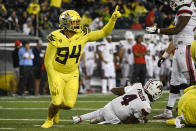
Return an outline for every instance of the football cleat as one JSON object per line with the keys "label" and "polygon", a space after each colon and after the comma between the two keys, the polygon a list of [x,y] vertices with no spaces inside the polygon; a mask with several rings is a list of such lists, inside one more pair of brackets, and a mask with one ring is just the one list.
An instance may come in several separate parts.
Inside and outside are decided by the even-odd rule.
{"label": "football cleat", "polygon": [[59,122],[59,110],[55,116],[54,117],[54,121],[53,119],[54,123],[58,124]]}
{"label": "football cleat", "polygon": [[153,119],[171,119],[173,117],[172,112],[172,110],[166,109],[165,109],[163,113],[159,115],[153,116]]}
{"label": "football cleat", "polygon": [[43,128],[49,128],[53,126],[53,119],[49,120],[47,119],[44,123],[44,124],[40,126]]}
{"label": "football cleat", "polygon": [[82,121],[80,117],[81,116],[72,116],[72,120],[73,124],[77,124],[81,122]]}

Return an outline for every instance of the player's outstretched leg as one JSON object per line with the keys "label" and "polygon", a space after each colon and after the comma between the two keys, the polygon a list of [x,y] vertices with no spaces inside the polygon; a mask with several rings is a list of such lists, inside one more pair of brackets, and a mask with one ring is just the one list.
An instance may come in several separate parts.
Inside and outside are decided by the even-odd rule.
{"label": "player's outstretched leg", "polygon": [[73,123],[76,124],[81,122],[82,121],[86,120],[99,119],[101,120],[103,118],[103,114],[104,108],[101,108],[97,110],[89,113],[84,114],[80,116],[73,116],[72,119]]}
{"label": "player's outstretched leg", "polygon": [[153,116],[154,119],[169,119],[173,117],[172,112],[172,108],[173,108],[179,93],[180,93],[180,86],[182,85],[176,86],[171,85],[170,87],[170,91],[169,96],[168,103],[166,107],[166,108],[163,113],[159,115]]}

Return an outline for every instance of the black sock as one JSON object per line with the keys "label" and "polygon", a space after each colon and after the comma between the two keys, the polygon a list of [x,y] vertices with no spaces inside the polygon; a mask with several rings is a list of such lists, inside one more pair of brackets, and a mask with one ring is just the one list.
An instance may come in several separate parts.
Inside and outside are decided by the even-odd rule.
{"label": "black sock", "polygon": [[172,110],[173,107],[166,106],[166,109]]}

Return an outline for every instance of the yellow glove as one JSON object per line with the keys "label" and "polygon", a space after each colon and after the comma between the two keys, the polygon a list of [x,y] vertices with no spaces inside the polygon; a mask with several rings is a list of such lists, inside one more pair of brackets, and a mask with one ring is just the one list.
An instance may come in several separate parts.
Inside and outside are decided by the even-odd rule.
{"label": "yellow glove", "polygon": [[112,17],[111,17],[113,21],[116,21],[120,16],[121,18],[121,14],[118,10],[118,5],[117,5],[114,12],[113,11]]}

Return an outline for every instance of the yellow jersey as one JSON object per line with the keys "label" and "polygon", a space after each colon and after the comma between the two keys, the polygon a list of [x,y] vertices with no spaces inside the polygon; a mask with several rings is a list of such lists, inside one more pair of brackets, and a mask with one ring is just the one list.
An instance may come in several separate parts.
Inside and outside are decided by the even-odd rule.
{"label": "yellow jersey", "polygon": [[89,41],[95,41],[105,37],[106,36],[111,32],[115,24],[115,21],[111,20],[110,20],[103,29],[95,31],[91,31],[86,27],[85,27],[80,31],[74,35],[70,38],[69,37],[68,39],[61,29],[54,31],[47,37],[49,44],[46,51],[45,63],[46,69],[48,73],[49,76],[55,76],[55,71],[57,71],[65,74],[76,73],[78,72],[78,67],[83,50],[84,45]]}
{"label": "yellow jersey", "polygon": [[188,125],[196,125],[196,89],[191,89],[193,90],[190,90],[183,95],[180,99],[178,105],[178,116],[181,116],[182,114],[182,112],[185,119],[185,123]]}
{"label": "yellow jersey", "polygon": [[75,71],[78,67],[80,61],[81,55],[83,51],[83,48],[85,44],[88,40],[88,35],[89,31],[87,27],[85,30],[80,30],[82,31],[76,34],[72,37],[70,39],[66,37],[66,36],[61,29],[54,31],[48,36],[48,40],[50,43],[51,44],[57,48],[57,52],[52,62],[54,69],[59,72],[66,73],[70,73]]}
{"label": "yellow jersey", "polygon": [[36,3],[30,3],[29,8],[28,6],[27,11],[30,15],[31,14],[37,15],[39,13],[40,9],[40,5]]}

